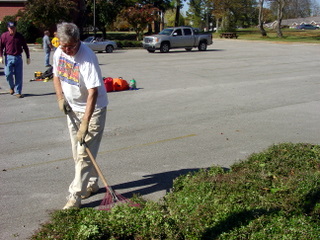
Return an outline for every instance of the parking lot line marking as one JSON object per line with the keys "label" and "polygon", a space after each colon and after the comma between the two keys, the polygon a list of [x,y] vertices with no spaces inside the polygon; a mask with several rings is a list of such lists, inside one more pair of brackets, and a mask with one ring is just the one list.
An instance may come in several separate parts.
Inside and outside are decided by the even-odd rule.
{"label": "parking lot line marking", "polygon": [[[61,116],[50,117],[42,118],[35,119],[23,120],[8,122],[6,122],[0,123],[0,126],[3,125],[16,124],[30,122],[40,121],[44,121],[52,119],[64,118],[67,116],[63,115]],[[113,111],[111,110],[106,110],[109,111]]]}
{"label": "parking lot line marking", "polygon": [[99,152],[99,154],[105,154],[111,152],[126,150],[136,148],[152,145],[154,145],[160,143],[171,141],[177,140],[190,137],[196,136],[196,134],[188,134],[190,135],[181,136],[173,138],[160,140],[158,141],[147,143],[134,145],[126,147],[122,147],[122,148],[115,149]]}
{"label": "parking lot line marking", "polygon": [[58,159],[54,160],[48,161],[36,163],[32,164],[24,165],[16,167],[8,168],[1,170],[4,171],[11,171],[21,169],[33,167],[44,165],[48,164],[62,161],[70,160],[73,158],[69,157],[67,158]]}
{"label": "parking lot line marking", "polygon": [[[161,143],[187,138],[196,136],[196,134],[191,134],[183,136],[182,136],[166,139],[161,140],[147,143],[139,144],[121,148],[104,151],[99,152],[98,155],[102,155],[107,153],[125,150],[142,147],[147,146],[149,146]],[[8,168],[7,168],[1,171],[11,171],[16,170],[33,167],[59,162],[63,161],[70,160],[73,158],[71,157],[67,157],[69,158],[64,158],[48,161],[31,164],[16,167]]]}
{"label": "parking lot line marking", "polygon": [[0,123],[0,125],[3,125],[16,124],[29,122],[42,121],[53,119],[62,118],[66,116],[57,116],[55,117],[39,118],[38,119],[22,120],[18,121],[6,122]]}

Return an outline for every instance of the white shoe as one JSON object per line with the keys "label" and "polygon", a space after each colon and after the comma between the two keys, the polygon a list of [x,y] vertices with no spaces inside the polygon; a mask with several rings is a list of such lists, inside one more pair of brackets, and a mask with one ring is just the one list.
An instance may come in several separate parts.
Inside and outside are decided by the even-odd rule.
{"label": "white shoe", "polygon": [[63,208],[64,210],[74,208],[80,208],[81,204],[81,198],[79,196],[71,195],[68,198],[67,196],[68,201],[64,207]]}
{"label": "white shoe", "polygon": [[83,199],[87,198],[96,193],[99,191],[99,187],[98,184],[94,184],[92,185],[87,187],[86,192],[86,194],[82,195],[81,198]]}

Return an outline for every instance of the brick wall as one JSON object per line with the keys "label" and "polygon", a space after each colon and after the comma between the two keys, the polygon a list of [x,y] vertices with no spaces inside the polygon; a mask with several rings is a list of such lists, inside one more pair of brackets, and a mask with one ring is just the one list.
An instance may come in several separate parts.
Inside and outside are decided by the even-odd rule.
{"label": "brick wall", "polygon": [[21,2],[21,3],[8,2],[4,2],[0,1],[0,21],[2,21],[4,16],[11,16],[16,14],[19,10],[24,8],[25,3]]}

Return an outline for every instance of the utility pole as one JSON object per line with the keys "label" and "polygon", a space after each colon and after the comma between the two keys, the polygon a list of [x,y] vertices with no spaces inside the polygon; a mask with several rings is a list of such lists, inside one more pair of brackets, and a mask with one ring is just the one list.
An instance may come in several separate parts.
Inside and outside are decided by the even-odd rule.
{"label": "utility pole", "polygon": [[94,34],[94,39],[96,39],[96,0],[94,0],[94,9],[93,20]]}

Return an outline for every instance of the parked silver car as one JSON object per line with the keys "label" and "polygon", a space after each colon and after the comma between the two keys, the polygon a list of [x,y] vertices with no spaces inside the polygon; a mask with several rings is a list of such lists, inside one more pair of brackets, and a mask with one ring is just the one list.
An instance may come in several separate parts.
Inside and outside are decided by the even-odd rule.
{"label": "parked silver car", "polygon": [[167,53],[170,49],[177,48],[185,48],[187,52],[192,50],[192,48],[197,47],[199,51],[207,51],[207,45],[212,44],[212,33],[199,33],[199,29],[188,27],[176,27],[172,28],[167,28],[158,33],[159,34],[149,36],[145,36],[143,40],[143,46],[148,52],[153,53],[159,49],[163,53]]}
{"label": "parked silver car", "polygon": [[92,36],[91,36],[82,41],[82,42],[94,51],[102,52],[104,51],[107,53],[112,53],[114,49],[117,49],[117,45],[116,42],[108,40],[105,40],[100,38],[96,38],[96,39]]}

